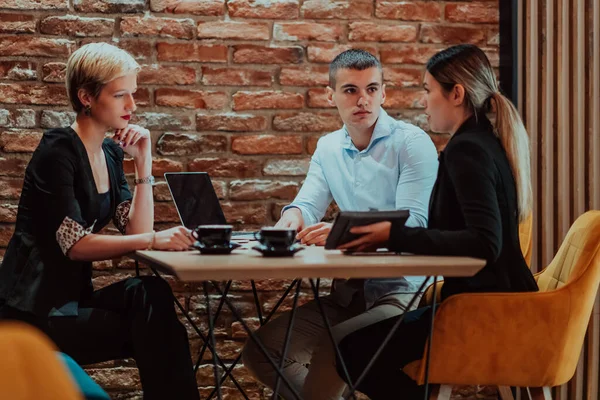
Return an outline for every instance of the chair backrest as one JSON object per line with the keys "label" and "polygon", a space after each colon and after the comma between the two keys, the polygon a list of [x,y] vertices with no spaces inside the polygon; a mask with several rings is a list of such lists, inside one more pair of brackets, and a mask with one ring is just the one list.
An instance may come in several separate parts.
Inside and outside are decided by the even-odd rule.
{"label": "chair backrest", "polygon": [[521,249],[523,255],[528,266],[531,268],[532,251],[533,247],[532,245],[533,233],[533,213],[530,213],[527,219],[519,224],[519,237]]}
{"label": "chair backrest", "polygon": [[600,211],[596,210],[587,212],[580,216],[569,230],[555,257],[547,268],[538,275],[538,284],[540,291],[567,290],[569,295],[567,301],[569,312],[568,322],[560,329],[564,329],[564,342],[559,344],[559,354],[560,365],[556,373],[556,382],[567,382],[574,375],[595,301],[600,280]]}
{"label": "chair backrest", "polygon": [[580,216],[571,227],[568,232],[558,251],[552,261],[538,276],[538,284],[540,291],[548,291],[557,289],[575,280],[585,273],[592,263],[600,246],[600,211],[589,211]]}

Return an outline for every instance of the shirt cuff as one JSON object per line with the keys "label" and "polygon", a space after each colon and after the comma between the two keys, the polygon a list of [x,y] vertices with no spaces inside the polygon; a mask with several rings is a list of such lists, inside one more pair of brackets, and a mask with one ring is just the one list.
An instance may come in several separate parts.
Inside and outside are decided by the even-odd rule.
{"label": "shirt cuff", "polygon": [[85,228],[79,223],[67,216],[66,216],[56,232],[56,239],[64,255],[66,256],[68,252],[79,240],[92,232],[95,222],[89,228]]}
{"label": "shirt cuff", "polygon": [[119,204],[116,209],[115,215],[113,219],[113,222],[117,229],[124,235],[126,232],[126,227],[128,223],[129,219],[129,214],[131,206],[131,201],[127,200]]}
{"label": "shirt cuff", "polygon": [[[281,212],[280,217],[281,218],[284,212],[292,208],[294,208],[298,209],[302,214],[302,209],[296,205],[292,204],[291,204],[282,208]],[[303,217],[304,219],[304,216]]]}

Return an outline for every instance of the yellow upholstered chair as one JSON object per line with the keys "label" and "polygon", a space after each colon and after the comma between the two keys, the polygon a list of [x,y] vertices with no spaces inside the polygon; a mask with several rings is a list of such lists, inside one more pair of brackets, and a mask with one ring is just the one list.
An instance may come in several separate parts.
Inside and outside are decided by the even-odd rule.
{"label": "yellow upholstered chair", "polygon": [[0,353],[2,357],[0,364],[0,399],[21,400],[82,400],[83,398],[69,374],[67,368],[60,360],[57,355],[56,349],[52,342],[34,328],[22,323],[12,322],[0,322]]}
{"label": "yellow upholstered chair", "polygon": [[[553,260],[548,267],[536,276],[540,291],[520,293],[469,293],[454,295],[441,303],[435,317],[434,330],[431,342],[431,355],[429,377],[431,383],[445,385],[490,385],[503,387],[501,394],[503,399],[512,398],[507,386],[545,388],[544,393],[549,397],[550,387],[561,385],[570,380],[575,372],[600,281],[600,211],[589,211],[578,218],[572,226]],[[426,357],[405,366],[404,371],[419,383],[424,383]],[[446,386],[442,393],[449,392]]]}
{"label": "yellow upholstered chair", "polygon": [[519,224],[519,235],[521,251],[528,266],[531,268],[531,262],[533,250],[533,213],[530,213],[526,220]]}
{"label": "yellow upholstered chair", "polygon": [[[521,250],[528,266],[531,267],[532,249],[533,216],[531,212],[526,220],[520,223],[519,228],[519,237]],[[433,298],[433,284],[430,284],[425,291],[420,301],[419,307],[423,307],[432,304]],[[441,280],[436,283],[436,301],[441,301],[441,291],[443,284],[443,280]]]}

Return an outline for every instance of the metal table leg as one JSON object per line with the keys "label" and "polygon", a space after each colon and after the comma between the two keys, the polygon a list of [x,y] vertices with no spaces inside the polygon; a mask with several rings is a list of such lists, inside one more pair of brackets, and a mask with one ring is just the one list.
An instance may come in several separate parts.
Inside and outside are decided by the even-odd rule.
{"label": "metal table leg", "polygon": [[207,310],[207,315],[209,327],[209,339],[213,350],[211,351],[212,355],[213,363],[213,369],[216,387],[218,399],[222,400],[222,396],[218,370],[216,348],[216,343],[214,333],[214,328],[213,321],[211,315],[211,308],[209,295],[208,290],[207,282],[205,280],[203,283],[203,289],[205,294]]}
{"label": "metal table leg", "polygon": [[[225,296],[225,303],[230,309],[235,318],[239,321],[250,337],[260,350],[279,376],[289,388],[292,393],[297,400],[302,400],[302,398],[295,388],[291,384],[291,383],[279,368],[273,359],[269,355],[267,350],[255,334],[248,326],[241,316],[235,308],[233,304]],[[223,295],[223,293],[216,282],[210,281],[220,295]]]}
{"label": "metal table leg", "polygon": [[[198,354],[197,361],[194,367],[194,372],[198,372],[197,371],[203,358],[208,345],[208,342],[205,341],[200,350]],[[219,304],[215,313],[214,321],[216,322],[217,320],[224,303],[223,299],[221,298],[219,302]],[[225,296],[228,294],[232,282],[231,280],[227,282],[224,290]]]}
{"label": "metal table leg", "polygon": [[[215,348],[210,344],[208,338],[203,334],[195,323],[191,318],[188,313],[183,306],[175,296],[173,293],[173,299],[176,305],[197,334],[204,343],[207,344],[209,350],[216,356],[216,360],[221,367],[226,371],[227,367],[218,355]],[[239,392],[243,395],[246,400],[249,400],[243,389],[237,380],[231,375],[230,378]],[[150,268],[154,274],[164,280],[155,268],[151,267]]]}
{"label": "metal table leg", "polygon": [[355,390],[346,367],[345,363],[343,361],[339,347],[333,335],[330,324],[328,319],[324,308],[320,300],[318,289],[314,282],[312,278],[310,280],[311,287],[313,291],[315,300],[319,308],[325,325],[330,339],[333,345],[336,357],[340,359],[343,372],[344,372],[345,378],[351,391],[351,395],[354,400],[356,400]]}
{"label": "metal table leg", "polygon": [[424,384],[425,386],[425,391],[424,400],[429,400],[429,371],[431,351],[431,343],[433,339],[434,318],[435,316],[437,298],[437,292],[436,288],[437,280],[437,276],[433,276],[433,294],[432,309],[430,327],[429,338],[427,348],[425,372],[425,380]]}
{"label": "metal table leg", "polygon": [[[298,280],[294,279],[288,287],[284,293],[280,298],[273,309],[271,310],[269,314],[264,320],[263,325],[269,322],[275,314],[287,296]],[[225,372],[221,378],[221,384],[226,380],[228,376],[230,376],[233,370],[237,364],[241,359],[241,354],[236,357],[236,358],[232,363],[229,368],[226,369]],[[211,400],[216,392],[216,387],[208,396],[207,400]],[[220,300],[223,301],[223,296]]]}
{"label": "metal table leg", "polygon": [[262,308],[259,301],[255,283],[255,281],[251,279],[251,283],[255,305],[259,320],[260,325],[262,326],[263,324]]}
{"label": "metal table leg", "polygon": [[[302,281],[298,280],[296,287],[296,291],[294,297],[290,319],[286,333],[279,368],[282,372],[284,366],[291,335],[293,328],[293,324],[296,312],[297,307],[297,303],[300,291]],[[276,400],[277,398],[280,381],[280,378],[278,374],[274,388],[273,400]]]}
{"label": "metal table leg", "polygon": [[[354,391],[362,382],[371,368],[386,346],[404,319],[405,313],[403,313],[398,319],[390,330],[390,331],[373,356],[361,374],[353,385],[349,385],[351,392],[351,396],[355,397]],[[411,309],[419,297],[420,293],[424,290],[427,280],[427,278],[421,285],[406,307],[407,311]],[[347,374],[345,365],[336,343],[334,348],[336,352],[336,355],[342,364],[342,367]],[[350,382],[350,378],[347,376],[348,382]]]}

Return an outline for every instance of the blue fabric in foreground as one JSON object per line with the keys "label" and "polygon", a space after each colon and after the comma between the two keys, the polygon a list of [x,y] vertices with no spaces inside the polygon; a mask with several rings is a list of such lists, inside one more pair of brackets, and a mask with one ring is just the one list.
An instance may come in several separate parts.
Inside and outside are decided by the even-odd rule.
{"label": "blue fabric in foreground", "polygon": [[63,353],[58,353],[59,357],[67,367],[74,381],[86,400],[110,400],[109,396],[71,357]]}

